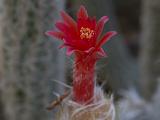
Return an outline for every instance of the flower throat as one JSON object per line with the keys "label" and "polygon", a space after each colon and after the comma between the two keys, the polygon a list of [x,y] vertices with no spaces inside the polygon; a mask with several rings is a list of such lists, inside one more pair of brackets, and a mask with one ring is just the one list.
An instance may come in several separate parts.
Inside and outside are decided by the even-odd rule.
{"label": "flower throat", "polygon": [[92,38],[94,34],[94,30],[92,30],[89,28],[87,28],[81,27],[80,32],[80,38],[83,39],[91,39]]}

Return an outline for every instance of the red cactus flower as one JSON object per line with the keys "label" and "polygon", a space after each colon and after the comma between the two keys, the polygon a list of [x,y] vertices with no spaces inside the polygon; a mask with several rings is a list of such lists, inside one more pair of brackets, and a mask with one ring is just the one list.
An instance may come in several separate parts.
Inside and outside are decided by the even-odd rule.
{"label": "red cactus flower", "polygon": [[63,20],[64,21],[59,21],[55,24],[59,31],[49,31],[48,30],[47,35],[55,37],[63,41],[63,44],[59,47],[61,48],[66,47],[67,49],[67,55],[72,55],[70,54],[75,53],[75,65],[73,75],[73,99],[77,102],[84,104],[91,100],[94,96],[94,89],[95,85],[94,80],[94,72],[95,64],[97,59],[97,55],[103,56],[107,56],[102,48],[102,45],[107,42],[110,38],[116,34],[116,32],[112,31],[108,32],[104,35],[101,38],[101,35],[104,25],[108,20],[108,16],[103,16],[97,23],[95,18],[89,17],[87,12],[83,5],[82,5],[77,13],[77,21],[73,20],[66,12],[62,11],[61,12],[61,16]]}

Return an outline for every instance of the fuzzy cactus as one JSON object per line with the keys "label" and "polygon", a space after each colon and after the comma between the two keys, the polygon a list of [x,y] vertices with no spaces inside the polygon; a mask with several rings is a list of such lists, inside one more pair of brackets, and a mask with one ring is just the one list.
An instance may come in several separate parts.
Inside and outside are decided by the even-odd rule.
{"label": "fuzzy cactus", "polygon": [[[105,108],[106,103],[105,99],[103,102],[104,96],[102,89],[97,95],[97,89],[95,81],[95,67],[97,60],[101,58],[106,56],[106,54],[103,49],[102,47],[110,38],[116,34],[114,31],[108,32],[102,36],[101,35],[104,25],[108,20],[108,16],[104,16],[97,22],[95,18],[96,17],[89,17],[87,12],[84,6],[81,6],[78,12],[77,13],[77,21],[73,20],[66,12],[62,11],[61,12],[61,16],[63,20],[58,21],[55,25],[59,31],[52,30],[47,32],[47,35],[58,38],[58,39],[62,40],[63,44],[59,47],[62,48],[67,47],[67,51],[66,53],[69,57],[72,53],[75,56],[73,72],[73,88],[70,95],[64,105],[64,109],[68,108],[68,112],[65,111],[65,113],[70,113],[70,112],[74,114],[75,111],[79,111],[76,109],[86,108],[87,112],[83,113],[80,113],[81,117],[75,118],[73,117],[74,115],[67,118],[67,116],[63,118],[68,120],[72,119],[75,120],[80,120],[84,118],[88,120],[92,120],[91,118],[96,114],[103,114],[102,110],[103,111],[107,112],[107,110],[103,110],[103,106],[99,108],[96,104],[100,101],[103,103]],[[96,108],[95,107],[98,108],[97,111],[98,112],[89,110],[92,109]],[[66,104],[70,101],[72,104],[70,105]],[[98,119],[100,117],[94,117],[94,119]],[[109,109],[112,103],[113,102],[110,102]],[[107,119],[109,118],[105,119],[103,120],[109,120]],[[99,93],[100,93],[101,96],[99,96]],[[107,101],[107,105],[108,107],[108,103]]]}
{"label": "fuzzy cactus", "polygon": [[65,71],[62,70],[64,65],[65,56],[63,56],[56,48],[59,41],[55,41],[53,46],[50,44],[54,42],[45,40],[44,31],[50,28],[50,22],[55,20],[59,17],[57,14],[59,10],[64,8],[64,1],[56,0],[29,0],[25,1],[21,0],[1,0],[0,3],[0,56],[0,97],[2,104],[0,106],[2,110],[0,114],[4,115],[3,118],[0,116],[0,120],[53,120],[52,117],[53,115],[45,110],[46,104],[54,97],[49,95],[52,95],[52,90],[59,91],[63,92],[63,87],[60,87],[54,84],[51,80],[55,79],[64,80],[64,75]]}

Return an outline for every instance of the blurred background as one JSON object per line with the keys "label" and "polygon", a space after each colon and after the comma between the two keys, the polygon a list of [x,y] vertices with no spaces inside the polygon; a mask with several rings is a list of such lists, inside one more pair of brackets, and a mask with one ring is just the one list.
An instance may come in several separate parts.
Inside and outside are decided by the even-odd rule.
{"label": "blurred background", "polygon": [[67,87],[62,84],[63,83],[71,86],[72,76],[72,70],[73,58],[65,56],[65,50],[59,50],[58,47],[60,43],[58,40],[47,37],[44,33],[48,30],[53,29],[56,20],[60,19],[59,12],[61,10],[66,10],[74,19],[78,9],[81,4],[87,8],[89,15],[96,16],[97,20],[102,16],[106,15],[109,16],[110,20],[105,26],[104,32],[113,30],[118,32],[117,36],[112,38],[104,47],[106,52],[108,53],[108,57],[99,61],[97,65],[97,83],[102,86],[105,92],[109,94],[113,93],[114,95],[117,112],[117,120],[160,120],[160,77],[159,79],[160,71],[160,0],[77,0],[0,0],[0,120],[55,120],[54,113],[58,110],[47,111],[46,108],[50,102],[58,96],[63,94]]}

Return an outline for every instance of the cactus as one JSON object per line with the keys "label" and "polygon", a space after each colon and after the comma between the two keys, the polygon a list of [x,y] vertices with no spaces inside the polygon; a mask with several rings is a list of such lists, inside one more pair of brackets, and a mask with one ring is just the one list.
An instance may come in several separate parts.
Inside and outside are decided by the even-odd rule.
{"label": "cactus", "polygon": [[2,77],[3,81],[1,81],[2,97],[2,101],[4,106],[4,110],[7,120],[51,120],[52,118],[50,113],[45,110],[45,108],[50,99],[51,99],[52,93],[51,93],[53,89],[59,89],[58,87],[56,88],[51,80],[56,79],[64,80],[64,70],[62,66],[64,66],[64,56],[60,52],[55,49],[58,43],[47,40],[43,32],[50,28],[48,24],[52,21],[57,19],[57,12],[64,7],[64,1],[54,0],[29,0],[25,1],[21,0],[3,0],[2,3],[1,23],[2,23],[0,28],[1,34],[0,38],[2,45],[0,46],[2,51],[3,57],[1,54],[1,58],[3,62],[0,69],[3,71]]}
{"label": "cactus", "polygon": [[74,53],[74,59],[73,82],[73,88],[70,94],[67,98],[62,101],[61,97],[58,99],[63,102],[62,110],[58,119],[61,120],[84,120],[82,119],[89,120],[114,120],[114,106],[112,100],[105,99],[103,91],[96,86],[95,77],[95,65],[98,60],[103,57],[106,57],[106,54],[102,47],[108,40],[117,33],[113,31],[108,32],[101,36],[104,26],[104,24],[108,21],[108,17],[106,16],[101,17],[97,22],[95,18],[88,15],[87,11],[83,5],[82,5],[77,13],[77,21],[73,20],[65,11],[61,11],[62,20],[55,23],[55,25],[58,30],[51,30],[46,33],[48,35],[60,39],[63,43],[60,48],[66,47],[67,49],[66,54],[69,56]]}

